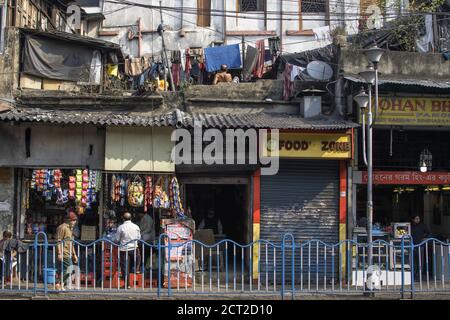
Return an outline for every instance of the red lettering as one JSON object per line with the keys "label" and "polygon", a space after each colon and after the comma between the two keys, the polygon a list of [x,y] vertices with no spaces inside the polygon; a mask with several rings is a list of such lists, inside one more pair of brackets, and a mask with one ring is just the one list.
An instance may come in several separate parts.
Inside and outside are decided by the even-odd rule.
{"label": "red lettering", "polygon": [[441,111],[441,102],[437,100],[432,100],[431,102],[432,108],[432,112],[437,112]]}
{"label": "red lettering", "polygon": [[442,102],[442,107],[441,111],[444,112],[450,112],[450,100],[446,100]]}
{"label": "red lettering", "polygon": [[412,111],[417,111],[414,108],[412,103],[410,99],[406,100],[403,106],[403,110],[401,111],[405,111],[406,108],[409,108],[411,112]]}
{"label": "red lettering", "polygon": [[402,99],[392,99],[391,110],[394,111],[402,111]]}
{"label": "red lettering", "polygon": [[426,104],[426,100],[415,100],[415,110],[416,112],[419,108],[421,111],[425,111]]}

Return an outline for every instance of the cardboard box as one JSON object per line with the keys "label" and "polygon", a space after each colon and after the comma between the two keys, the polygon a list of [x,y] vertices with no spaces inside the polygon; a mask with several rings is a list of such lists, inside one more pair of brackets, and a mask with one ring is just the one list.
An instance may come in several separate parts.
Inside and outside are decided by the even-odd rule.
{"label": "cardboard box", "polygon": [[95,241],[96,239],[96,226],[89,226],[83,225],[81,229],[81,240],[84,241]]}

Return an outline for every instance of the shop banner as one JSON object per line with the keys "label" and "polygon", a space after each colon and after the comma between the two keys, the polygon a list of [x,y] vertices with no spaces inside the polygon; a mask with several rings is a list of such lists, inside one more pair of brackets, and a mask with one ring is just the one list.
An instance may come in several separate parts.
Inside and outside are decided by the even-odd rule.
{"label": "shop banner", "polygon": [[266,146],[263,145],[265,156],[270,156],[271,153],[278,145],[280,158],[316,158],[339,159],[348,159],[352,157],[352,140],[350,134],[340,133],[319,134],[311,133],[280,133],[278,143],[268,137]]}
{"label": "shop banner", "polygon": [[[450,172],[430,172],[424,173],[413,171],[375,171],[373,174],[373,183],[380,185],[439,185],[450,184]],[[355,171],[354,174],[354,182],[358,184],[367,184],[368,176],[367,171]]]}
{"label": "shop banner", "polygon": [[[435,98],[413,97],[379,97],[378,112],[375,122],[376,125],[391,125],[432,126],[436,125],[443,126],[450,126],[450,98]],[[362,121],[362,117],[360,117],[360,124]]]}

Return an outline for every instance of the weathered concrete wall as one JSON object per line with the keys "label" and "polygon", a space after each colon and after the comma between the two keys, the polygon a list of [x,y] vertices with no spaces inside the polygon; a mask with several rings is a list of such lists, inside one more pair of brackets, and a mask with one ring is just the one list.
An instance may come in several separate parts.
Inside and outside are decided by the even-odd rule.
{"label": "weathered concrete wall", "polygon": [[[94,126],[68,126],[22,123],[19,125],[10,125],[10,123],[0,123],[0,166],[17,167],[84,167],[88,166],[93,169],[103,169],[105,152],[105,128],[98,129]],[[27,128],[31,128],[30,157],[26,157],[25,133]],[[92,145],[92,154],[90,154],[90,145]]]}
{"label": "weathered concrete wall", "polygon": [[[420,53],[393,51],[386,51],[379,64],[379,70],[382,76],[395,76],[401,78],[407,78],[432,79],[438,80],[440,79],[448,81],[450,78],[450,62],[443,59],[442,54],[426,53]],[[368,63],[367,59],[361,50],[341,49],[340,63],[341,69],[346,73],[350,73],[357,74],[367,68]]]}
{"label": "weathered concrete wall", "polygon": [[206,86],[202,85],[194,86],[190,86],[185,92],[186,99],[197,97],[208,98],[238,99],[247,100],[263,100],[270,97],[273,100],[282,100],[283,86],[283,81],[279,80],[258,80],[257,82],[236,84],[232,83],[228,84],[220,84],[213,86]]}
{"label": "weathered concrete wall", "polygon": [[14,190],[13,181],[13,168],[4,168],[0,167],[0,233],[6,230],[13,231],[13,203],[14,195],[13,188]]}
{"label": "weathered concrete wall", "polygon": [[5,31],[6,39],[4,52],[0,54],[0,97],[7,98],[13,98],[13,90],[19,87],[18,81],[19,61],[20,56],[19,37],[19,31],[14,28],[7,28]]}

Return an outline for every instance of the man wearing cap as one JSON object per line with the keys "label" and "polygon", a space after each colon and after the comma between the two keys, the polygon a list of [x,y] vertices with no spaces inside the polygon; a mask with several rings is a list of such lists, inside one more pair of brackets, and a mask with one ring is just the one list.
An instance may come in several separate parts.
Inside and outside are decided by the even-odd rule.
{"label": "man wearing cap", "polygon": [[70,211],[66,216],[63,223],[57,227],[56,232],[56,238],[58,242],[57,249],[57,268],[59,274],[63,273],[63,282],[55,285],[58,290],[64,290],[64,284],[66,284],[72,270],[72,263],[76,264],[78,262],[78,258],[76,254],[76,251],[73,246],[73,228],[77,221],[77,216],[74,211]]}

